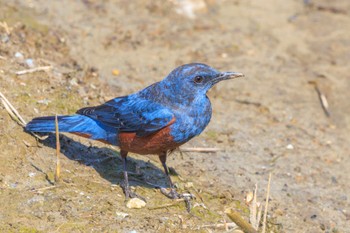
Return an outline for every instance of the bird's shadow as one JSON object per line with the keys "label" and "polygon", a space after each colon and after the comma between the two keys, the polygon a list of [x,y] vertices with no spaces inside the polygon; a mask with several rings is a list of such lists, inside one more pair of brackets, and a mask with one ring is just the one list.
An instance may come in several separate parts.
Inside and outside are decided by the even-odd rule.
{"label": "bird's shadow", "polygon": [[[87,146],[65,135],[60,134],[61,153],[71,160],[77,161],[82,164],[92,167],[98,172],[101,177],[107,180],[112,184],[120,184],[124,181],[122,160],[118,151],[105,147]],[[129,175],[129,184],[132,186],[140,186],[149,188],[162,187],[168,186],[163,171],[149,161],[148,162],[128,156],[127,168]],[[56,138],[54,134],[49,134],[47,139],[40,142],[44,145],[56,149]]]}

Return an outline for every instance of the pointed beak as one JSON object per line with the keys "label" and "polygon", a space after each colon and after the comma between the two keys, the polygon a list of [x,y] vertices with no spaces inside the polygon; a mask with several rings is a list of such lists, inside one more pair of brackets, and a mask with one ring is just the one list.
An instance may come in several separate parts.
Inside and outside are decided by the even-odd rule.
{"label": "pointed beak", "polygon": [[213,79],[213,84],[215,84],[223,80],[233,79],[241,77],[245,77],[244,74],[237,72],[221,72],[217,77]]}

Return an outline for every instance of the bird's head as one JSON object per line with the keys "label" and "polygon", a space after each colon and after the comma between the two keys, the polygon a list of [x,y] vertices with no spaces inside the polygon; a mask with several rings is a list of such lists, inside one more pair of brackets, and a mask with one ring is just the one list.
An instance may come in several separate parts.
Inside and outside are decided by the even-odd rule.
{"label": "bird's head", "polygon": [[178,67],[171,72],[162,82],[164,82],[170,91],[174,94],[182,95],[186,95],[201,96],[206,94],[208,90],[212,87],[217,83],[224,80],[232,79],[245,76],[241,73],[235,72],[220,72],[213,68],[207,65],[199,63],[190,63]]}

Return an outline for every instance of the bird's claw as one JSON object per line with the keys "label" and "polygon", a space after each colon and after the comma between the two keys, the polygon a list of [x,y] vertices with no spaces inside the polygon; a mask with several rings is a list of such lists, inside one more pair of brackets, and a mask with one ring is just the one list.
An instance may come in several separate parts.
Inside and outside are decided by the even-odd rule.
{"label": "bird's claw", "polygon": [[166,189],[167,188],[160,188],[161,193],[171,199],[188,199],[188,200],[196,198],[194,197],[196,196],[190,193],[186,193],[180,194],[173,188],[172,187],[168,193]]}
{"label": "bird's claw", "polygon": [[131,198],[129,199],[136,198],[143,200],[145,202],[147,202],[145,198],[142,196],[136,193],[129,190],[127,196],[126,194],[126,199],[127,199]]}
{"label": "bird's claw", "polygon": [[190,193],[186,193],[180,194],[173,188],[168,192],[167,191],[165,188],[161,188],[160,190],[162,194],[171,199],[183,199],[186,205],[186,208],[189,214],[192,206],[191,204],[191,200],[195,198],[195,195],[194,195]]}
{"label": "bird's claw", "polygon": [[123,183],[121,186],[124,192],[126,200],[134,198],[137,198],[142,200],[146,202],[147,202],[145,198],[132,191],[131,191],[129,186],[125,186]]}
{"label": "bird's claw", "polygon": [[165,188],[161,188],[160,190],[162,194],[171,199],[180,199],[181,197],[181,195],[177,193],[177,192],[174,188],[170,188],[172,189],[168,192]]}

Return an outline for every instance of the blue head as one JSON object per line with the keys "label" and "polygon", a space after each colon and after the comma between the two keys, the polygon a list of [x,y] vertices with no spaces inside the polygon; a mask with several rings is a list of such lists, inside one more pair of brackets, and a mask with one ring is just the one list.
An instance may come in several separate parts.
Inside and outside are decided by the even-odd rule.
{"label": "blue head", "polygon": [[176,68],[160,83],[165,86],[168,91],[168,94],[173,96],[173,100],[178,99],[175,97],[181,97],[181,99],[186,99],[190,102],[196,99],[206,97],[207,91],[217,83],[223,80],[231,79],[245,76],[243,74],[235,72],[220,72],[213,68],[207,65],[199,63],[189,63]]}

